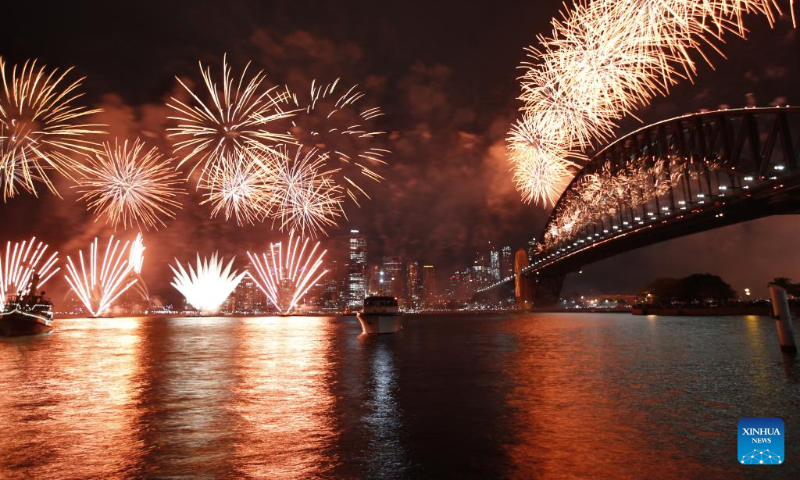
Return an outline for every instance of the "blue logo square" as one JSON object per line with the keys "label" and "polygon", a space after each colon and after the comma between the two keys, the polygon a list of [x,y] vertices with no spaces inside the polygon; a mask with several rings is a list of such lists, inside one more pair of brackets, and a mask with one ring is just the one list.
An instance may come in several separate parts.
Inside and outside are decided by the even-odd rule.
{"label": "blue logo square", "polygon": [[778,418],[742,418],[738,424],[738,460],[740,464],[751,465],[775,465],[784,463],[784,442],[785,432],[783,419]]}

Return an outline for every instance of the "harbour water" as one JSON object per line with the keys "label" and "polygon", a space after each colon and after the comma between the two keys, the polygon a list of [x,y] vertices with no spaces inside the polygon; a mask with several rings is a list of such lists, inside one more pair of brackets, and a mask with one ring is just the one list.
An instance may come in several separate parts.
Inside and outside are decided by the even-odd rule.
{"label": "harbour water", "polygon": [[[565,314],[407,316],[401,334],[364,337],[355,317],[179,318],[60,319],[51,335],[0,340],[0,478],[161,477],[221,478],[382,477],[538,477],[671,478],[800,477],[800,362],[780,354],[773,320],[766,317],[635,317],[625,314]],[[741,417],[782,416],[786,426],[786,463],[778,466],[742,466],[737,463],[737,423]]]}

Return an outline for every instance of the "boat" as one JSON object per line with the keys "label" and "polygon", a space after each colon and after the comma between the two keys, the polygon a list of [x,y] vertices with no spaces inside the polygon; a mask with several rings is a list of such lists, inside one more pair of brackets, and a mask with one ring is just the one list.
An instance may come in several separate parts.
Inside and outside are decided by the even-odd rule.
{"label": "boat", "polygon": [[13,336],[32,335],[44,333],[51,331],[53,327],[53,313],[52,304],[45,296],[44,290],[37,296],[36,291],[39,280],[38,276],[34,273],[25,294],[8,295],[0,317],[0,336]]}
{"label": "boat", "polygon": [[402,312],[399,311],[398,302],[395,297],[387,296],[369,296],[364,300],[363,311],[357,313],[357,317],[362,327],[363,334],[372,334],[395,333],[402,329]]}

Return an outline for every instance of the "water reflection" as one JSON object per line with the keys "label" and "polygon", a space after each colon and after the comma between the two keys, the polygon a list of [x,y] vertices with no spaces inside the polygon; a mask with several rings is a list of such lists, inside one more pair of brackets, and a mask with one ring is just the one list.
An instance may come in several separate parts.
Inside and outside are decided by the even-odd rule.
{"label": "water reflection", "polygon": [[369,377],[365,383],[367,398],[364,404],[361,418],[368,438],[367,453],[367,473],[371,476],[398,476],[408,468],[403,439],[403,414],[396,396],[399,372],[396,363],[394,350],[390,338],[385,335],[373,336],[361,335],[360,340],[369,364]]}
{"label": "water reflection", "polygon": [[[72,322],[45,336],[2,339],[2,365],[0,369],[0,413],[4,432],[0,456],[0,476],[21,475],[32,478],[57,477],[79,466],[85,476],[108,477],[130,473],[131,460],[136,458],[139,450],[136,435],[135,397],[141,386],[141,380],[136,370],[141,340],[141,323],[135,319],[98,319]],[[67,348],[53,347],[67,339],[71,340]]]}
{"label": "water reflection", "polygon": [[328,319],[319,317],[272,317],[268,318],[249,318],[244,320],[242,340],[238,354],[236,368],[238,377],[232,409],[237,415],[235,448],[238,473],[257,478],[292,478],[323,475],[336,465],[336,433],[333,414],[335,401],[328,388],[331,378],[331,350],[333,324]]}
{"label": "water reflection", "polygon": [[235,359],[239,338],[238,320],[231,318],[172,318],[165,321],[147,321],[146,342],[141,366],[143,376],[148,380],[137,400],[139,439],[143,446],[143,454],[137,463],[141,474],[163,476],[194,475],[201,471],[209,475],[233,474],[232,465],[226,460],[231,456],[235,434],[230,428],[235,419],[228,408],[235,400],[232,389],[235,383]]}
{"label": "water reflection", "polygon": [[[744,416],[782,416],[788,432],[800,430],[800,390],[796,359],[780,355],[772,319],[765,317],[647,318],[605,314],[549,314],[478,316],[408,316],[402,334],[365,337],[353,318],[183,318],[63,320],[52,335],[0,340],[0,425],[4,434],[0,447],[0,478],[207,477],[211,478],[382,477],[597,477],[608,478],[737,477],[742,474],[736,458],[736,423]],[[800,457],[800,443],[788,441],[786,459]],[[781,473],[798,476],[798,464],[787,461]]]}

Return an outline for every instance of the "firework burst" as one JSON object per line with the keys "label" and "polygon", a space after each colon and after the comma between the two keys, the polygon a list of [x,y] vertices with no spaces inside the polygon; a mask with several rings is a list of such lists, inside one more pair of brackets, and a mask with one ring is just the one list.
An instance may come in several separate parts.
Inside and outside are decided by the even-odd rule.
{"label": "firework burst", "polygon": [[234,78],[226,57],[223,57],[222,81],[219,85],[213,80],[210,67],[199,65],[205,88],[203,92],[197,94],[181,78],[176,79],[191,97],[188,103],[173,97],[167,105],[176,112],[170,119],[177,121],[177,126],[169,129],[169,136],[176,139],[175,152],[181,155],[179,166],[189,162],[194,162],[189,175],[199,166],[204,170],[200,177],[199,186],[208,181],[214,188],[217,178],[208,174],[217,172],[227,162],[237,161],[243,151],[251,149],[270,149],[274,143],[291,141],[291,135],[271,132],[270,128],[274,121],[293,114],[282,110],[277,106],[285,101],[285,97],[277,92],[275,87],[267,88],[265,84],[266,76],[261,70],[248,80],[249,62],[238,80]]}
{"label": "firework burst", "polygon": [[331,177],[331,171],[325,169],[327,154],[321,154],[315,149],[306,149],[298,147],[293,158],[284,148],[275,167],[272,200],[276,206],[270,215],[274,221],[279,222],[281,232],[285,229],[298,230],[303,236],[307,233],[315,237],[319,231],[325,234],[325,228],[335,226],[338,218],[344,216],[342,205],[344,198],[341,187],[335,184]]}
{"label": "firework burst", "polygon": [[301,239],[292,229],[285,251],[281,242],[270,244],[268,251],[260,255],[247,252],[254,272],[249,273],[254,282],[272,304],[282,313],[289,313],[306,294],[311,287],[317,283],[329,271],[320,269],[323,262],[323,258],[327,251],[318,252],[319,241],[309,250],[309,238]]}
{"label": "firework burst", "polygon": [[147,150],[145,144],[137,138],[131,145],[127,140],[122,144],[105,142],[102,150],[91,157],[87,166],[88,172],[79,182],[79,192],[83,194],[80,199],[86,201],[89,209],[100,216],[104,216],[112,226],[122,225],[124,229],[136,225],[147,229],[165,226],[164,218],[174,218],[176,210],[182,207],[177,198],[186,192],[176,186],[183,182],[172,167],[171,160],[161,155],[155,147]]}
{"label": "firework burst", "polygon": [[58,252],[54,252],[47,257],[48,246],[42,242],[37,242],[35,236],[30,239],[19,243],[6,242],[5,258],[0,257],[0,309],[4,308],[7,295],[20,295],[27,294],[31,279],[34,272],[39,275],[39,286],[43,286],[60,269],[56,266],[58,259]]}
{"label": "firework burst", "polygon": [[671,86],[696,74],[695,56],[711,63],[703,50],[710,49],[719,53],[725,33],[745,37],[744,16],[749,13],[762,14],[772,25],[779,10],[775,0],[701,1],[691,0],[638,0],[627,2],[612,0],[596,0],[591,2],[578,2],[560,18],[553,21],[551,35],[538,37],[539,48],[528,47],[530,61],[522,64],[523,74],[521,78],[523,123],[532,127],[531,135],[551,148],[537,148],[512,131],[509,144],[517,184],[525,200],[546,204],[551,202],[574,175],[573,160],[576,154],[611,136],[619,120],[649,102],[655,96],[667,94]]}
{"label": "firework burst", "polygon": [[275,208],[273,196],[278,165],[280,161],[274,151],[260,150],[238,152],[239,159],[234,162],[223,162],[212,169],[209,174],[216,180],[203,189],[205,199],[200,203],[213,205],[212,218],[223,212],[226,220],[234,217],[239,225],[254,224],[267,218]]}
{"label": "firework burst", "polygon": [[138,281],[133,274],[134,266],[130,264],[131,254],[131,241],[126,241],[120,248],[121,242],[111,235],[101,259],[97,237],[90,245],[89,254],[84,258],[83,250],[78,253],[80,271],[76,266],[71,257],[67,255],[67,273],[65,277],[72,290],[83,304],[89,314],[94,317],[104,314],[112,305],[115,300]]}
{"label": "firework burst", "polygon": [[0,77],[3,89],[0,93],[0,184],[2,188],[4,201],[15,196],[22,190],[37,196],[36,183],[43,183],[52,193],[59,195],[48,173],[53,171],[71,178],[82,166],[72,158],[95,151],[96,144],[86,139],[86,135],[100,133],[99,125],[81,123],[82,118],[100,111],[88,109],[75,104],[82,95],[79,91],[83,78],[69,82],[66,78],[72,68],[60,72],[56,69],[48,70],[46,66],[37,64],[36,60],[25,62],[22,66],[14,65],[8,68],[4,59],[0,56]]}
{"label": "firework burst", "polygon": [[233,258],[224,266],[224,258],[220,258],[216,252],[209,258],[201,259],[197,253],[196,271],[191,264],[187,264],[188,272],[176,259],[177,269],[170,265],[174,275],[171,285],[179,291],[190,305],[204,313],[216,313],[246,274],[246,271],[240,274],[236,271],[231,272],[235,258]]}
{"label": "firework burst", "polygon": [[358,183],[359,178],[379,182],[384,178],[374,170],[387,163],[385,158],[390,152],[378,145],[378,138],[385,133],[369,127],[376,119],[384,114],[378,107],[361,107],[360,103],[365,96],[355,85],[346,90],[338,89],[339,78],[332,83],[325,85],[317,84],[316,80],[312,82],[308,96],[300,99],[297,94],[287,91],[288,100],[296,109],[296,115],[290,118],[292,135],[299,144],[315,148],[322,154],[327,155],[327,163],[332,169],[338,182],[357,206],[359,196],[370,197]]}

